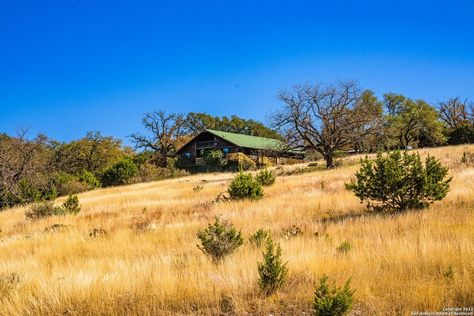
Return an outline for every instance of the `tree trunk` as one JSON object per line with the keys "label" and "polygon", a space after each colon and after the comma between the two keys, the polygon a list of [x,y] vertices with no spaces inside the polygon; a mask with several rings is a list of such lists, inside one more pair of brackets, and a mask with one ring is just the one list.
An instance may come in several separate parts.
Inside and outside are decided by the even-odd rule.
{"label": "tree trunk", "polygon": [[333,162],[333,153],[331,152],[327,152],[324,156],[324,158],[326,162],[326,168],[329,169],[333,168],[334,167]]}

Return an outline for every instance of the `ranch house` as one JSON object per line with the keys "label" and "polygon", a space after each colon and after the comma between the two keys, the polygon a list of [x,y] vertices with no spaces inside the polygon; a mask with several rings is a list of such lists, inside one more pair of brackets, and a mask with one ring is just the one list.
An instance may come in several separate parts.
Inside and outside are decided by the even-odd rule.
{"label": "ranch house", "polygon": [[235,162],[239,163],[246,161],[249,163],[271,165],[301,162],[304,157],[303,153],[295,151],[289,150],[284,142],[276,139],[226,132],[207,129],[198,134],[185,144],[178,150],[178,156],[187,161],[190,166],[199,166],[204,165],[203,157],[206,150],[219,150],[224,153],[228,162]]}

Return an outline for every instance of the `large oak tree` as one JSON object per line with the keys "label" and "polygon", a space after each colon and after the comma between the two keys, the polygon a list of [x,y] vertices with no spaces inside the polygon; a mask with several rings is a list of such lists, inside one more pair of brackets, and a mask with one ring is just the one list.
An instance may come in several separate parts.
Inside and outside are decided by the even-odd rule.
{"label": "large oak tree", "polygon": [[282,108],[272,116],[273,125],[280,129],[286,136],[290,147],[306,150],[313,150],[321,154],[326,162],[327,169],[333,167],[333,159],[336,151],[353,148],[355,141],[360,141],[370,134],[375,132],[381,119],[381,105],[369,91],[362,91],[354,81],[341,81],[334,84],[318,84],[297,86],[290,90],[280,93],[279,98],[282,103]]}

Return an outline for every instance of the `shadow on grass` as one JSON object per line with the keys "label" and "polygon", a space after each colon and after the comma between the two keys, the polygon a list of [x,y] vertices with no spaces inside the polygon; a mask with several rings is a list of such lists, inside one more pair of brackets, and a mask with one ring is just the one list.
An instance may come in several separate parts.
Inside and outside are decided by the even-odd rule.
{"label": "shadow on grass", "polygon": [[337,224],[360,219],[378,218],[382,218],[386,219],[395,218],[403,214],[409,212],[413,211],[401,212],[382,212],[370,211],[366,211],[361,213],[352,213],[336,215],[330,215],[319,219],[316,221],[326,226],[332,224]]}

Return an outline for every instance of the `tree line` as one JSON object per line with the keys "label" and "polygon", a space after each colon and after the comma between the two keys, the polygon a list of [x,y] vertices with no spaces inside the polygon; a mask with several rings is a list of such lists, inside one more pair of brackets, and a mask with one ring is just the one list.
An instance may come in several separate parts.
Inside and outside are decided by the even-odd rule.
{"label": "tree line", "polygon": [[160,111],[145,114],[142,121],[144,131],[128,135],[135,148],[123,145],[121,140],[103,135],[99,132],[89,132],[82,138],[68,142],[60,142],[43,135],[28,140],[26,131],[21,131],[15,136],[0,134],[0,209],[41,200],[50,200],[60,195],[68,195],[98,187],[156,180],[176,176],[183,173],[177,164],[176,150],[205,128],[256,136],[276,138],[285,142],[288,148],[304,150],[309,157],[323,157],[328,168],[334,167],[334,158],[340,152],[374,152],[383,149],[435,146],[446,144],[474,143],[474,104],[457,96],[435,105],[420,99],[411,99],[400,94],[386,93],[380,101],[371,90],[363,89],[354,81],[340,81],[332,84],[316,83],[296,86],[279,94],[279,107],[271,115],[267,124],[237,116],[221,117],[200,113],[179,114]]}
{"label": "tree line", "polygon": [[169,114],[159,111],[145,114],[142,122],[146,133],[135,133],[129,136],[135,148],[124,146],[120,139],[103,135],[99,132],[89,132],[82,138],[68,142],[59,142],[41,134],[30,140],[25,129],[12,136],[0,133],[0,209],[42,200],[52,200],[59,196],[74,194],[94,188],[157,180],[176,176],[185,173],[176,166],[176,149],[205,127],[258,136],[280,137],[277,133],[259,122],[234,116],[228,117],[216,117],[203,113],[190,113],[185,116],[181,114]]}
{"label": "tree line", "polygon": [[474,104],[458,97],[433,105],[421,99],[411,99],[400,94],[386,93],[380,101],[371,90],[362,89],[355,81],[340,81],[333,84],[325,84],[319,83],[296,86],[279,94],[281,106],[272,116],[271,123],[286,139],[289,147],[303,149],[308,153],[315,152],[323,157],[328,168],[334,167],[334,156],[340,151],[369,152],[399,148],[404,149],[412,147],[426,147],[450,144],[474,143]]}

